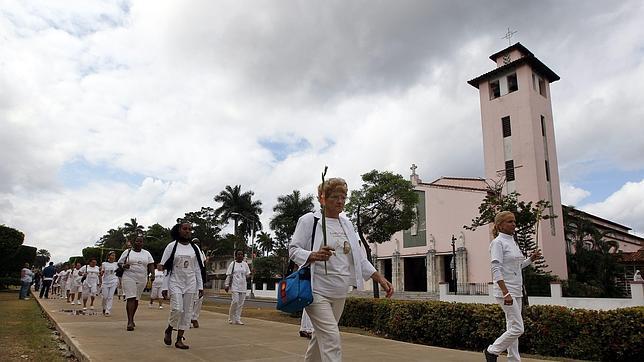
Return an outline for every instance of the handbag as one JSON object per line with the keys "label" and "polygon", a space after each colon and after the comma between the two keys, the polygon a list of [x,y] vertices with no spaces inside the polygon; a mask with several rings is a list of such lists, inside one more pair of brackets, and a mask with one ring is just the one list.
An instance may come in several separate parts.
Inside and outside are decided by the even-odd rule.
{"label": "handbag", "polygon": [[[125,270],[122,265],[119,264],[115,272],[115,275],[120,278],[123,276]],[[127,263],[129,256],[130,250],[132,249],[128,249],[124,262]]]}
{"label": "handbag", "polygon": [[[283,312],[290,313],[294,313],[302,311],[307,306],[313,302],[313,296],[311,284],[311,275],[310,266],[305,266],[290,274],[281,280],[278,285],[277,292],[277,309]],[[312,250],[315,237],[315,231],[319,219],[314,217],[314,223],[311,238],[311,250]]]}
{"label": "handbag", "polygon": [[87,275],[87,264],[85,270],[86,268],[86,270],[82,278],[81,279],[81,283],[84,283],[85,279],[86,281]]}

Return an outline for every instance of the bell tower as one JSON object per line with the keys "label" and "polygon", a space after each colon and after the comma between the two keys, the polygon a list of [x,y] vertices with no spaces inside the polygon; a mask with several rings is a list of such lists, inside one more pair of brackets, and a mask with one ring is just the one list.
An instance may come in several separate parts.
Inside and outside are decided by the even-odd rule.
{"label": "bell tower", "polygon": [[559,217],[542,221],[539,227],[538,243],[550,271],[562,279],[567,279],[566,251],[563,228],[560,188],[552,112],[551,101],[550,84],[561,78],[539,60],[525,46],[516,43],[490,56],[491,60],[496,63],[496,68],[467,82],[479,90],[480,98],[485,170],[485,178],[494,180],[505,179],[506,193],[516,191],[521,194],[520,199],[528,201],[548,200],[552,205],[551,212]]}

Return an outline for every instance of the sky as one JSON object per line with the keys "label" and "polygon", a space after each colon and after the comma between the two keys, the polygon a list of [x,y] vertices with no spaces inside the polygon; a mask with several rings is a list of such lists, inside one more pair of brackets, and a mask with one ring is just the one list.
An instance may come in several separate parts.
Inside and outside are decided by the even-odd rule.
{"label": "sky", "polygon": [[25,244],[49,250],[56,263],[94,244],[105,232],[136,217],[140,224],[171,226],[178,217],[206,206],[217,207],[212,198],[228,185],[241,185],[263,202],[262,222],[268,225],[277,196],[296,190],[312,194],[324,165],[329,165],[329,176],[345,177],[351,189],[360,187],[360,175],[373,169],[394,171],[408,178],[412,162],[425,183],[443,176],[481,177],[483,169],[479,95],[467,81],[496,67],[487,57],[509,45],[503,37],[508,28],[517,31],[511,42],[519,41],[562,78],[550,86],[563,202],[630,227],[639,235],[644,235],[644,98],[644,2],[638,1],[341,1],[22,1],[0,0],[0,222],[25,232]]}

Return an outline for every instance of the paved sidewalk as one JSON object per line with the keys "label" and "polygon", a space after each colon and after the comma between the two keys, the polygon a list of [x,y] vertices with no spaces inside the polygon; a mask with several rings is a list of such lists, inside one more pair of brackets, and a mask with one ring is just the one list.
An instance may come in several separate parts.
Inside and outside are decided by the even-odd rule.
{"label": "paved sidewalk", "polygon": [[[126,331],[125,303],[115,298],[112,317],[103,317],[100,296],[95,303],[96,315],[75,315],[71,311],[82,311],[82,306],[70,305],[59,299],[37,299],[43,309],[55,323],[62,336],[81,361],[174,361],[179,360],[202,361],[302,361],[309,340],[298,336],[298,326],[294,325],[248,318],[244,319],[245,325],[228,325],[226,315],[202,310],[200,318],[200,328],[187,330],[185,335],[189,350],[179,350],[165,345],[162,340],[169,312],[167,304],[163,310],[148,308],[148,302],[142,300],[135,317],[136,329],[130,332]],[[482,353],[471,352],[419,345],[349,333],[342,333],[344,360],[372,362],[389,361],[484,361]],[[527,362],[539,360],[523,358]],[[503,356],[500,361],[506,360]]]}

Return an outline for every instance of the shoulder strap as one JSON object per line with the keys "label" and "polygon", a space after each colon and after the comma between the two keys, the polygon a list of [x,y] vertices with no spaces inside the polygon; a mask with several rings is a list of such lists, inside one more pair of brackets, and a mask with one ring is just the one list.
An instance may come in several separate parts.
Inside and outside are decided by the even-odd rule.
{"label": "shoulder strap", "polygon": [[164,268],[167,272],[167,276],[171,274],[173,270],[174,258],[176,252],[177,244],[178,246],[178,241],[175,241],[175,245],[174,245],[170,256],[166,261],[164,264]]}

